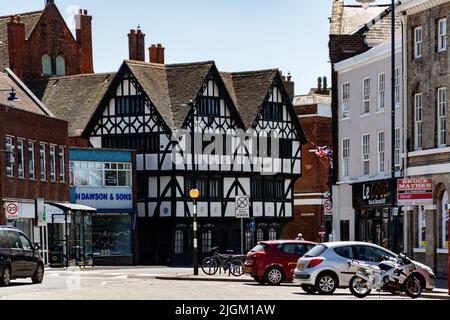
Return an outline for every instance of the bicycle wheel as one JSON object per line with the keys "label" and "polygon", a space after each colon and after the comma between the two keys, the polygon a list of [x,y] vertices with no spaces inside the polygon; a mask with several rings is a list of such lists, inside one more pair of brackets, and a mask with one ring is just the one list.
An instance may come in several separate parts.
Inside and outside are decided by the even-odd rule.
{"label": "bicycle wheel", "polygon": [[208,275],[213,275],[217,272],[218,268],[217,261],[212,257],[205,257],[202,261],[201,267],[204,273]]}
{"label": "bicycle wheel", "polygon": [[237,259],[235,259],[231,261],[230,266],[230,272],[235,276],[242,276],[244,273],[244,264],[241,260]]}

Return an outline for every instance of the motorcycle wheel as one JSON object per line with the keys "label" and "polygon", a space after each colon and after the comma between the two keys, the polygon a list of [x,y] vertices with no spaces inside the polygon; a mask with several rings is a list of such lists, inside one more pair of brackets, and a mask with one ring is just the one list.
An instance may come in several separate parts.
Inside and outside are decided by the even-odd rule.
{"label": "motorcycle wheel", "polygon": [[371,293],[371,289],[368,288],[367,281],[357,276],[353,276],[349,283],[349,288],[351,292],[355,297],[359,298],[363,298],[367,296]]}
{"label": "motorcycle wheel", "polygon": [[416,277],[412,276],[410,276],[405,280],[404,285],[404,290],[405,292],[410,298],[415,299],[420,297],[422,290],[422,288],[420,282]]}

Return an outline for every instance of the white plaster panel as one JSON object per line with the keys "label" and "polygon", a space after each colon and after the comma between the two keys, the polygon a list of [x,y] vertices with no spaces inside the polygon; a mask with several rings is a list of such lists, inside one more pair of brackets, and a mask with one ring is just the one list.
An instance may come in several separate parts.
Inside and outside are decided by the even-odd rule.
{"label": "white plaster panel", "polygon": [[136,154],[136,169],[137,171],[141,171],[144,170],[144,156],[142,154],[138,154],[137,156]]}
{"label": "white plaster panel", "polygon": [[91,137],[90,139],[90,143],[92,144],[94,148],[101,148],[102,146],[101,137]]}
{"label": "white plaster panel", "polygon": [[[166,156],[164,158],[162,166],[162,170],[168,170],[168,171],[172,170],[172,165],[173,165],[172,161],[171,154],[166,154]],[[163,156],[164,155],[161,155],[161,159]]]}
{"label": "white plaster panel", "polygon": [[283,159],[283,173],[291,173],[291,160],[289,159]]}
{"label": "white plaster panel", "polygon": [[151,217],[155,216],[155,214],[157,203],[153,202],[149,202],[148,205],[148,211],[149,217]]}
{"label": "white plaster panel", "polygon": [[210,213],[211,217],[221,217],[222,215],[222,206],[220,202],[211,202],[211,211]]}
{"label": "white plaster panel", "polygon": [[[234,182],[234,178],[224,178],[224,197],[226,197],[229,192],[230,189]],[[231,197],[234,197],[235,194],[234,189],[230,194]]]}
{"label": "white plaster panel", "polygon": [[[184,177],[180,176],[177,176],[176,179],[180,187],[183,191],[184,193]],[[177,188],[176,192],[176,196],[179,197],[183,196],[181,195],[179,190]]]}
{"label": "white plaster panel", "polygon": [[256,217],[262,217],[263,215],[263,203],[261,202],[253,202],[253,216]]}
{"label": "white plaster panel", "polygon": [[157,177],[149,177],[148,184],[149,182],[148,188],[149,192],[148,196],[151,198],[155,198],[158,197],[157,190]]}
{"label": "white plaster panel", "polygon": [[242,187],[245,191],[245,194],[242,194],[242,192],[243,191],[239,190],[239,195],[246,195],[250,195],[250,178],[239,178],[239,181]]}
{"label": "white plaster panel", "polygon": [[160,208],[160,216],[163,217],[171,217],[172,212],[171,211],[171,202],[165,201],[167,202],[162,202]]}
{"label": "white plaster panel", "polygon": [[200,217],[208,217],[208,203],[206,202],[198,202],[197,205],[197,216]]}
{"label": "white plaster panel", "polygon": [[176,207],[176,216],[179,217],[185,217],[186,212],[185,211],[185,207],[183,202],[177,202]]}
{"label": "white plaster panel", "polygon": [[269,202],[265,203],[265,216],[268,217],[274,217],[275,215],[275,204],[272,202]]}
{"label": "white plaster panel", "polygon": [[[111,116],[115,116],[115,99],[110,99],[109,104],[109,115]],[[106,113],[106,109],[104,115],[106,116],[107,114]]]}
{"label": "white plaster panel", "polygon": [[138,216],[139,217],[146,217],[146,212],[145,207],[146,203],[144,202],[140,202],[137,204]]}
{"label": "white plaster panel", "polygon": [[146,157],[146,169],[149,170],[157,170],[158,168],[158,156],[154,154],[147,154]]}
{"label": "white plaster panel", "polygon": [[234,217],[236,216],[235,207],[235,203],[233,202],[228,202],[228,203],[226,208],[225,217]]}
{"label": "white plaster panel", "polygon": [[[160,178],[160,192],[163,193],[164,191],[170,183],[171,179],[172,178],[163,176],[161,177]],[[167,193],[159,195],[159,197],[171,197],[170,187],[169,189],[167,192]]]}
{"label": "white plaster panel", "polygon": [[292,204],[290,203],[286,203],[285,206],[285,217],[292,217],[293,215]]}

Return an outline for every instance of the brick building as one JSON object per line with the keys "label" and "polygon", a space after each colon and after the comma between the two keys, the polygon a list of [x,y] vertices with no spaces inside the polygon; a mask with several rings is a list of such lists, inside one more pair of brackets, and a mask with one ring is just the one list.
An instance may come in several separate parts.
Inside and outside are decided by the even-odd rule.
{"label": "brick building", "polygon": [[[12,71],[6,69],[5,73],[0,73],[0,136],[0,205],[2,209],[0,213],[0,225],[11,224],[20,229],[36,242],[40,242],[44,252],[47,248],[47,238],[44,231],[37,229],[36,210],[35,199],[42,198],[50,202],[68,202],[69,198],[68,169],[67,122],[55,118],[51,112],[34,96]],[[10,87],[15,89],[17,99],[11,99]],[[12,211],[6,210],[9,206],[16,209]],[[45,235],[37,241],[41,232]]]}
{"label": "brick building", "polygon": [[[339,200],[338,187],[340,170],[342,164],[341,145],[338,133],[340,129],[342,114],[339,114],[339,103],[343,98],[342,84],[336,69],[336,64],[347,59],[357,56],[391,39],[391,11],[389,5],[372,5],[365,9],[360,5],[346,5],[343,0],[333,0],[332,11],[332,15],[330,21],[330,35],[329,48],[332,71],[332,87],[337,89],[332,91],[332,112],[333,144],[333,201]],[[339,218],[335,218],[333,226],[333,234],[335,240],[353,238],[350,228],[350,224],[347,219],[341,222]],[[396,20],[396,31],[401,30],[401,21],[398,17]],[[339,217],[340,213],[335,205],[334,208],[333,217]],[[341,224],[343,227],[341,231]]]}
{"label": "brick building", "polygon": [[405,96],[407,103],[407,117],[408,133],[406,139],[408,150],[406,177],[416,179],[433,179],[433,200],[431,205],[419,205],[406,207],[407,212],[406,216],[408,228],[407,241],[408,251],[416,260],[421,261],[433,268],[438,276],[447,275],[448,251],[448,191],[450,187],[450,133],[448,129],[448,102],[446,90],[450,85],[449,80],[449,66],[447,42],[448,36],[448,22],[450,10],[450,1],[446,0],[430,1],[423,1],[409,0],[404,2],[398,9],[403,12],[404,36],[404,56],[407,81]]}
{"label": "brick building", "polygon": [[92,32],[91,22],[92,18],[86,10],[82,10],[75,16],[76,26],[76,37],[73,36],[53,0],[47,0],[45,8],[40,11],[30,12],[0,17],[0,72],[8,66],[24,83],[29,83],[31,80],[55,75],[60,76],[93,73]]}
{"label": "brick building", "polygon": [[297,181],[294,188],[294,217],[293,221],[287,224],[283,230],[283,238],[294,239],[300,232],[306,240],[320,242],[321,240],[319,233],[321,226],[326,226],[326,234],[331,234],[332,223],[331,216],[325,215],[325,210],[324,206],[325,202],[329,197],[330,187],[329,189],[331,169],[330,160],[323,158],[319,158],[315,153],[317,146],[332,146],[331,94],[329,90],[325,87],[322,89],[319,82],[318,89],[313,89],[306,95],[294,97],[293,104],[301,125],[309,142],[302,146],[302,178]]}

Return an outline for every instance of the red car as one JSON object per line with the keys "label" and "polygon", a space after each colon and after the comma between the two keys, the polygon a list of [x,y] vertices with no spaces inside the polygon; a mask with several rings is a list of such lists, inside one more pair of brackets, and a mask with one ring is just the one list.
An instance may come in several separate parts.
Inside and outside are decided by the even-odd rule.
{"label": "red car", "polygon": [[260,284],[278,285],[284,281],[293,281],[293,273],[297,263],[297,260],[317,244],[313,242],[294,240],[280,240],[276,241],[260,241],[247,255],[245,263],[245,273],[251,276]]}

